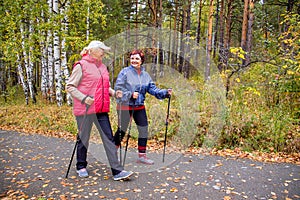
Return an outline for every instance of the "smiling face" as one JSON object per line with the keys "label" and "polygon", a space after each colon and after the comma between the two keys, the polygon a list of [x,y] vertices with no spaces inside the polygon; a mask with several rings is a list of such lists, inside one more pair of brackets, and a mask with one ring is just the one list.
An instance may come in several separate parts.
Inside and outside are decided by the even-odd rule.
{"label": "smiling face", "polygon": [[134,68],[139,69],[140,69],[142,62],[141,56],[138,54],[134,54],[130,56],[130,63]]}

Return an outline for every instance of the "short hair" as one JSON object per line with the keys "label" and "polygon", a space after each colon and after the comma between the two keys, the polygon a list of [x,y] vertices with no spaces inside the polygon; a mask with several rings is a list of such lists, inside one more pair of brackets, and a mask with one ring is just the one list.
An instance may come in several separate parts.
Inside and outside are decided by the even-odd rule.
{"label": "short hair", "polygon": [[136,55],[136,54],[140,55],[142,63],[143,64],[145,60],[145,56],[143,52],[140,50],[133,50],[132,52],[131,50],[129,57],[133,56],[131,55]]}

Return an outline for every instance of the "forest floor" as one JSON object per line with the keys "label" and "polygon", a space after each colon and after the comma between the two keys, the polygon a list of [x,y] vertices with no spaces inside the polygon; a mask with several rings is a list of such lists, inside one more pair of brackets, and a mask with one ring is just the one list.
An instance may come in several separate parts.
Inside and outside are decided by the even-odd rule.
{"label": "forest floor", "polygon": [[169,146],[163,163],[162,160],[162,153],[154,151],[155,147],[150,141],[149,156],[155,161],[155,165],[147,166],[135,163],[136,149],[132,143],[129,148],[124,169],[136,172],[128,181],[113,181],[106,157],[101,144],[91,144],[89,149],[88,162],[89,178],[80,178],[76,176],[75,162],[73,162],[68,178],[65,177],[74,145],[74,136],[47,135],[23,133],[5,130],[0,130],[0,147],[1,151],[0,158],[0,199],[7,199],[287,199],[300,199],[300,164],[298,155],[290,156],[279,154],[246,153],[238,150],[206,151],[199,149],[191,148],[183,152],[172,151]]}

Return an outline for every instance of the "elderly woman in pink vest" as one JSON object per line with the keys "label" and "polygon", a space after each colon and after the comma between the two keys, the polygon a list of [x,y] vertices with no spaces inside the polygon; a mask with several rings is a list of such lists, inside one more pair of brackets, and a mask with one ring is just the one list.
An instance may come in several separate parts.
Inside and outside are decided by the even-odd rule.
{"label": "elderly woman in pink vest", "polygon": [[109,75],[107,68],[102,62],[105,51],[111,50],[103,42],[97,41],[93,41],[81,51],[82,59],[74,64],[72,73],[67,83],[67,90],[73,98],[73,112],[76,118],[77,125],[79,132],[78,136],[77,155],[77,161],[76,166],[78,175],[81,177],[88,177],[87,164],[87,153],[92,125],[95,124],[100,134],[112,172],[114,180],[121,180],[126,179],[134,173],[130,172],[124,170],[123,166],[119,163],[117,155],[117,150],[113,141],[113,136],[108,113],[110,110],[110,96],[114,96],[114,90],[110,88]]}

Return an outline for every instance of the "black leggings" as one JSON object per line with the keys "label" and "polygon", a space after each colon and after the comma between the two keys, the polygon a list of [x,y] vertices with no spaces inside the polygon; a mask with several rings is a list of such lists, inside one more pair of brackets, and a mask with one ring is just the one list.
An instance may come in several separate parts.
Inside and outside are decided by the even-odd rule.
{"label": "black leggings", "polygon": [[122,141],[128,128],[131,118],[132,116],[135,123],[136,123],[139,135],[138,136],[138,149],[140,153],[145,153],[146,151],[147,142],[148,136],[148,121],[146,112],[145,108],[140,110],[117,110],[119,123],[118,121],[118,129],[116,132],[114,136],[114,141],[117,146],[121,145],[120,144],[120,140]]}

